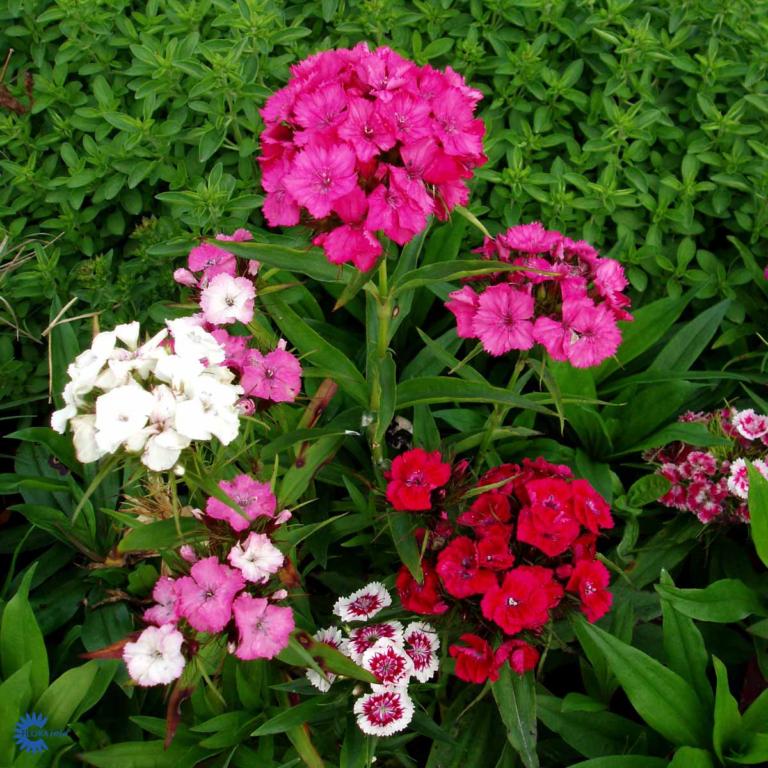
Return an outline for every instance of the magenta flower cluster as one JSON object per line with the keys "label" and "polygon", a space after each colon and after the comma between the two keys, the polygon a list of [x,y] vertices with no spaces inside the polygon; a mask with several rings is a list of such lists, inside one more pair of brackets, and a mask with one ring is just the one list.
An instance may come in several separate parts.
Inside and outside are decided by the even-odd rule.
{"label": "magenta flower cluster", "polygon": [[267,193],[263,211],[270,226],[308,224],[318,231],[313,243],[322,247],[331,263],[351,262],[361,270],[371,269],[383,250],[375,233],[380,232],[402,246],[425,228],[430,213],[444,220],[453,208],[469,199],[465,180],[471,177],[474,168],[486,162],[482,146],[484,123],[473,115],[482,93],[467,86],[462,76],[448,67],[443,73],[429,66],[418,66],[385,47],[371,51],[364,42],[352,48],[326,51],[312,56],[292,67],[288,85],[270,97],[261,113],[266,126],[261,136],[262,183]]}
{"label": "magenta flower cluster", "polygon": [[[193,316],[204,330],[209,331],[224,349],[226,358],[223,364],[237,374],[239,384],[243,387],[244,396],[239,403],[240,412],[248,415],[254,412],[256,405],[254,399],[275,402],[294,402],[300,390],[302,369],[298,359],[286,349],[286,343],[281,340],[276,348],[266,354],[251,346],[252,335],[232,335],[225,327],[238,322],[246,325],[253,319],[256,290],[253,279],[258,272],[259,262],[251,260],[243,269],[233,254],[211,243],[204,243],[192,249],[188,258],[188,268],[175,270],[174,278],[177,282],[197,290],[200,312]],[[232,235],[217,234],[216,240],[223,242],[240,242],[252,240],[249,230],[239,229]]]}
{"label": "magenta flower cluster", "polygon": [[600,257],[595,249],[585,241],[574,241],[559,232],[546,230],[539,222],[514,226],[495,238],[487,237],[477,252],[487,259],[519,267],[517,271],[500,271],[485,277],[474,278],[460,289],[451,293],[445,306],[456,316],[458,336],[479,339],[488,354],[499,356],[514,350],[529,350],[537,343],[542,345],[553,359],[581,368],[596,366],[616,352],[621,340],[617,321],[633,319],[627,311],[629,299],[623,292],[627,285],[622,266],[613,259]]}

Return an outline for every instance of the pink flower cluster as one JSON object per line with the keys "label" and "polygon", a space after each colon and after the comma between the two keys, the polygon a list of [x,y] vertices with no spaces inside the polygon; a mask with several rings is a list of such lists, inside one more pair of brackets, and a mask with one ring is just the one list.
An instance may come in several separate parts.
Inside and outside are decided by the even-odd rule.
{"label": "pink flower cluster", "polygon": [[616,352],[621,340],[617,321],[633,319],[627,310],[629,299],[623,292],[627,285],[622,266],[613,259],[601,258],[593,247],[584,241],[576,242],[556,231],[548,231],[538,222],[513,227],[494,238],[486,237],[483,246],[475,250],[485,258],[520,267],[515,271],[501,271],[486,277],[472,278],[471,283],[450,294],[446,307],[456,316],[458,337],[479,339],[488,354],[499,356],[514,350],[529,350],[537,343],[542,345],[554,360],[567,361],[575,367],[583,368],[596,366]]}
{"label": "pink flower cluster", "polygon": [[[185,642],[188,648],[196,646],[196,633],[218,634],[224,632],[237,641],[230,643],[230,651],[240,659],[271,659],[286,647],[294,625],[292,609],[275,604],[287,597],[287,591],[270,587],[271,578],[284,566],[285,556],[272,542],[269,533],[291,516],[287,511],[275,516],[276,500],[268,485],[240,474],[231,482],[220,482],[219,487],[242,508],[245,517],[218,499],[210,498],[205,506],[208,519],[225,521],[229,526],[215,540],[226,541],[234,532],[238,538],[220,553],[201,557],[196,549],[187,544],[180,549],[181,558],[191,565],[189,572],[176,578],[164,575],[156,583],[152,594],[155,604],[144,612],[144,620],[152,625],[143,631],[136,642],[126,644],[123,656],[132,678],[140,685],[166,684],[180,675],[185,662],[180,650]],[[261,532],[252,530],[253,522],[261,518],[266,524]]]}
{"label": "pink flower cluster", "polygon": [[267,192],[263,212],[270,226],[308,224],[318,232],[313,242],[323,248],[330,263],[351,262],[361,270],[370,270],[383,250],[376,235],[379,231],[402,246],[424,229],[430,213],[444,220],[453,207],[466,202],[469,194],[464,181],[472,176],[473,169],[486,161],[482,146],[484,123],[473,115],[482,93],[467,86],[462,76],[448,67],[444,73],[427,66],[419,67],[385,46],[372,51],[363,42],[353,48],[325,51],[312,56],[292,67],[288,85],[270,97],[261,112],[266,126],[261,135],[262,184]]}
{"label": "pink flower cluster", "polygon": [[[193,317],[199,321],[201,327],[210,332],[225,350],[226,358],[223,364],[235,372],[245,393],[238,406],[244,414],[249,415],[254,412],[256,405],[254,399],[272,402],[293,402],[300,392],[302,368],[296,357],[287,351],[285,341],[281,339],[276,349],[265,354],[250,346],[253,337],[249,335],[232,335],[225,327],[237,322],[247,325],[253,319],[256,290],[253,280],[259,269],[259,263],[252,260],[242,269],[234,255],[212,243],[204,243],[191,250],[188,259],[188,269],[179,269],[174,272],[174,280],[198,291],[198,299],[201,311]],[[251,232],[239,228],[232,236],[218,234],[215,239],[222,242],[239,242],[252,240]]]}
{"label": "pink flower cluster", "polygon": [[[413,622],[405,627],[399,621],[391,620],[364,624],[349,630],[345,638],[338,627],[328,627],[315,634],[314,639],[329,645],[342,653],[371,673],[376,679],[370,691],[355,701],[354,708],[358,725],[364,733],[377,736],[387,736],[405,729],[413,717],[414,705],[408,693],[409,681],[427,682],[437,672],[439,643],[435,629],[425,622]],[[340,597],[334,605],[334,613],[344,622],[368,621],[393,602],[384,585],[372,582],[346,597]],[[322,677],[312,670],[307,670],[307,677],[314,686],[324,692],[328,691],[335,678],[331,673]]]}
{"label": "pink flower cluster", "polygon": [[646,459],[659,465],[656,472],[670,481],[672,487],[659,501],[666,506],[695,514],[702,523],[723,522],[749,522],[749,512],[747,503],[749,488],[747,460],[764,476],[768,479],[768,416],[756,413],[753,409],[740,410],[728,408],[712,413],[687,413],[680,417],[680,422],[696,422],[705,424],[714,436],[729,438],[730,445],[714,447],[707,451],[680,441],[646,453]]}

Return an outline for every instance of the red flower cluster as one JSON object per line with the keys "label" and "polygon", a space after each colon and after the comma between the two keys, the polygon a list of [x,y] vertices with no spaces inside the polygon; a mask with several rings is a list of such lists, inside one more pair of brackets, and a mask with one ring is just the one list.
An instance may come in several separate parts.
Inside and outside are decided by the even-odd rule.
{"label": "red flower cluster", "polygon": [[468,191],[464,181],[472,176],[473,169],[487,161],[482,150],[484,123],[473,115],[482,93],[467,86],[463,78],[449,67],[444,73],[427,66],[420,67],[385,47],[370,51],[364,42],[352,48],[326,51],[312,56],[292,67],[288,85],[270,97],[261,113],[266,126],[261,136],[263,185],[267,193],[263,211],[271,226],[307,223],[319,232],[313,243],[323,247],[331,263],[351,262],[361,270],[370,270],[383,250],[375,234],[378,230],[402,245],[424,229],[430,213],[444,220],[455,205],[467,203]]}
{"label": "red flower cluster", "polygon": [[[480,478],[472,494],[456,488],[457,482],[441,474],[439,503],[427,506],[429,491],[418,498],[418,509],[429,511],[425,548],[430,553],[422,561],[424,579],[420,585],[403,565],[395,582],[403,605],[408,610],[425,615],[446,613],[452,605],[458,607],[463,620],[475,620],[479,632],[466,633],[448,650],[456,660],[456,676],[474,683],[497,679],[500,666],[507,662],[519,674],[534,667],[540,654],[531,643],[556,612],[565,609],[567,594],[591,622],[608,612],[612,599],[607,568],[595,558],[598,534],[614,526],[609,507],[587,481],[573,478],[570,468],[540,459],[495,467]],[[430,466],[449,472],[449,466],[436,455],[416,449],[398,457],[398,488],[407,487],[408,480],[414,481],[428,456]],[[487,636],[495,627],[503,639],[495,650]],[[477,487],[496,486],[477,496]],[[387,489],[389,500],[401,498]]]}

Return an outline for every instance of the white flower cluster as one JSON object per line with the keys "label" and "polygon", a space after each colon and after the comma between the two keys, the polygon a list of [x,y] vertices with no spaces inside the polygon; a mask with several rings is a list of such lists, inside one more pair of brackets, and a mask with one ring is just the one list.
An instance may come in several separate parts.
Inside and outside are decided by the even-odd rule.
{"label": "white flower cluster", "polygon": [[239,430],[238,400],[242,394],[242,387],[233,384],[234,373],[221,364],[225,358],[224,350],[212,335],[203,329],[195,317],[166,321],[167,327],[139,346],[139,322],[124,324],[96,336],[90,349],[80,354],[67,370],[70,379],[63,392],[65,407],[52,414],[51,427],[61,434],[71,425],[76,453],[81,463],[93,462],[122,448],[129,453],[140,454],[142,463],[156,472],[175,467],[182,451],[194,440],[209,440],[216,436],[225,446],[235,439]]}

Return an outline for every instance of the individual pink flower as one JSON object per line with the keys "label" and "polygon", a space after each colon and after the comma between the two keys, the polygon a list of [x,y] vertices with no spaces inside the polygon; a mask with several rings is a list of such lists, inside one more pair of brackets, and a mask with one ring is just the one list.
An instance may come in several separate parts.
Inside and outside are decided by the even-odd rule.
{"label": "individual pink flower", "polygon": [[369,162],[382,150],[390,149],[395,143],[393,127],[382,118],[381,112],[376,103],[362,98],[354,97],[350,99],[345,121],[338,129],[339,136],[347,141],[352,145],[357,156],[362,162]]}
{"label": "individual pink flower", "polygon": [[232,603],[235,596],[246,584],[240,572],[221,564],[214,555],[193,564],[189,576],[181,577],[175,582],[178,596],[178,613],[187,620],[192,627],[201,632],[221,632],[232,617]]}
{"label": "individual pink flower", "polygon": [[262,211],[270,226],[294,226],[300,222],[300,208],[298,203],[286,187],[285,182],[286,176],[291,167],[291,162],[286,159],[279,159],[263,169],[262,178],[262,185],[267,193]]}
{"label": "individual pink flower", "polygon": [[318,145],[309,145],[295,160],[291,172],[285,177],[285,186],[289,193],[316,218],[322,218],[329,215],[336,200],[352,191],[357,184],[355,169],[355,154],[343,144],[328,148]]}
{"label": "individual pink flower", "polygon": [[236,531],[244,531],[250,526],[250,522],[259,517],[273,518],[276,508],[276,498],[270,487],[269,483],[258,481],[245,474],[240,474],[231,481],[223,481],[219,483],[219,488],[241,507],[245,516],[240,514],[228,504],[214,497],[208,499],[206,505],[206,514],[212,518],[225,521]]}
{"label": "individual pink flower", "polygon": [[374,685],[371,693],[365,695],[356,700],[353,710],[357,718],[357,725],[363,733],[375,736],[389,736],[402,730],[410,723],[414,712],[414,706],[405,688],[389,688],[384,686]]}
{"label": "individual pink flower", "polygon": [[710,452],[698,451],[691,451],[687,456],[683,464],[679,466],[678,470],[683,478],[690,479],[707,479],[716,473],[718,465],[716,458]]}
{"label": "individual pink flower", "polygon": [[482,153],[482,139],[484,132],[484,125],[482,121],[474,118],[471,107],[462,93],[457,88],[447,88],[433,104],[434,116],[437,136],[448,154],[461,156],[468,155],[478,155]]}
{"label": "individual pink flower", "polygon": [[537,254],[548,253],[556,244],[562,240],[562,234],[556,231],[547,231],[540,222],[536,221],[528,224],[521,224],[508,229],[499,239],[506,249],[528,254]]}
{"label": "individual pink flower", "polygon": [[406,685],[413,672],[413,662],[400,644],[386,638],[378,641],[370,648],[364,652],[361,662],[361,666],[372,673],[376,678],[377,682],[382,685],[393,686]]}
{"label": "individual pink flower", "polygon": [[236,322],[249,323],[253,317],[254,308],[255,288],[252,281],[244,277],[234,277],[226,273],[216,274],[203,290],[200,297],[200,304],[203,316],[206,322],[216,325],[230,324]]}
{"label": "individual pink flower", "polygon": [[368,215],[366,226],[371,231],[382,230],[386,236],[401,245],[405,244],[426,227],[426,215],[432,210],[426,199],[426,191],[422,190],[423,194],[416,197],[413,193],[414,183],[401,168],[389,167],[389,178],[388,185],[380,184],[372,191],[368,198]]}
{"label": "individual pink flower", "polygon": [[563,305],[563,324],[566,331],[563,347],[568,360],[573,366],[579,368],[594,367],[615,354],[621,341],[621,334],[612,313],[602,305],[595,305],[589,301],[577,302],[565,301]]}
{"label": "individual pink flower", "polygon": [[412,622],[404,629],[403,640],[406,653],[410,656],[413,666],[413,675],[418,681],[423,683],[432,678],[437,671],[439,666],[438,652],[440,647],[440,643],[434,627],[426,622]]}
{"label": "individual pink flower", "polygon": [[152,597],[156,604],[145,611],[143,616],[144,620],[153,624],[160,626],[167,624],[174,624],[178,621],[177,604],[177,597],[175,580],[169,577],[160,577],[155,584],[152,593]]}
{"label": "individual pink flower", "polygon": [[252,532],[243,542],[238,542],[231,550],[227,558],[232,566],[240,570],[246,580],[253,583],[260,584],[266,583],[272,574],[276,573],[282,566],[284,561],[284,554],[274,546],[267,534]]}
{"label": "individual pink flower", "polygon": [[531,296],[506,284],[498,284],[487,288],[478,298],[478,308],[473,320],[473,330],[482,343],[484,349],[492,355],[499,356],[513,350],[527,350],[533,346],[533,325],[530,319],[533,315],[534,301]]}
{"label": "individual pink flower", "polygon": [[373,581],[346,597],[339,597],[333,607],[333,612],[343,621],[362,621],[370,619],[392,603],[391,597],[382,583]]}
{"label": "individual pink flower", "polygon": [[188,267],[193,272],[203,272],[208,280],[219,274],[235,275],[236,271],[236,259],[234,255],[210,243],[203,243],[191,250],[188,259]]}
{"label": "individual pink flower", "polygon": [[274,402],[293,402],[298,395],[301,387],[302,368],[296,357],[283,348],[279,347],[265,355],[254,349],[246,354],[240,383],[246,395]]}
{"label": "individual pink flower", "polygon": [[239,639],[235,654],[239,658],[244,660],[263,659],[272,659],[288,645],[290,635],[295,626],[293,612],[290,608],[272,605],[266,598],[256,598],[244,593],[235,599],[232,606]]}
{"label": "individual pink flower", "polygon": [[476,291],[469,286],[464,286],[460,290],[454,291],[449,294],[449,301],[445,303],[446,308],[454,314],[457,322],[457,335],[461,338],[475,338],[474,321],[477,312],[479,301],[479,297]]}
{"label": "individual pink flower", "polygon": [[696,515],[702,523],[709,523],[724,511],[723,501],[727,492],[717,485],[705,479],[692,481],[688,488],[686,500],[688,509]]}

